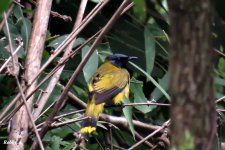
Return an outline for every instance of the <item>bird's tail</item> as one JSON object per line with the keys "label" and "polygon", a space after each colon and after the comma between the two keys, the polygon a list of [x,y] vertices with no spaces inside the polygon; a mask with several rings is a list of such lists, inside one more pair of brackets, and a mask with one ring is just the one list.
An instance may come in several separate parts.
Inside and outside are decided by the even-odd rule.
{"label": "bird's tail", "polygon": [[83,120],[82,125],[82,127],[80,131],[82,134],[90,133],[89,134],[95,131],[96,131],[96,127],[99,116],[99,114],[103,111],[104,105],[106,103],[103,103],[96,105],[94,97],[92,97],[92,98],[89,102],[87,106],[86,112],[85,113],[85,117],[89,117],[87,119]]}

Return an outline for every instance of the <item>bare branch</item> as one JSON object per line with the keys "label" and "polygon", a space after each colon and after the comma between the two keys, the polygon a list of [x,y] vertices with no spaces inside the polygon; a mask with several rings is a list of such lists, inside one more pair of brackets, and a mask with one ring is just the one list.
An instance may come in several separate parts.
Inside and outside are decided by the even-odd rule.
{"label": "bare branch", "polygon": [[143,142],[147,140],[154,135],[160,131],[168,127],[170,123],[170,120],[167,121],[159,128],[150,134],[140,141],[132,146],[133,147],[131,147],[127,150],[133,150],[137,147],[141,145]]}
{"label": "bare branch", "polygon": [[[61,74],[64,68],[65,64],[61,65],[61,68],[54,73],[46,89],[45,88],[46,93],[44,93],[40,99],[40,100],[37,105],[39,106],[37,108],[33,110],[33,115],[35,119],[38,117],[46,103],[52,92],[54,88],[58,82]],[[75,30],[81,24],[83,17],[87,2],[87,0],[82,0],[80,6],[79,10],[78,11],[77,18],[73,28]],[[73,42],[71,42],[66,49],[63,56],[60,61],[60,62],[66,59],[68,55],[72,52]],[[74,38],[76,38],[75,36]]]}
{"label": "bare branch", "polygon": [[[35,12],[35,14],[31,36],[27,52],[25,63],[25,68],[24,77],[22,81],[22,85],[25,85],[25,83],[32,83],[29,88],[25,91],[19,86],[21,89],[20,95],[24,93],[26,95],[21,97],[23,101],[23,98],[26,102],[26,98],[30,93],[36,86],[36,82],[37,78],[33,78],[38,72],[40,67],[43,49],[48,26],[49,16],[51,8],[52,0],[39,0],[38,2],[38,6]],[[8,149],[16,149],[20,150],[24,149],[25,143],[28,137],[29,117],[33,104],[33,101],[34,97],[32,95],[27,101],[23,107],[22,106],[13,117],[12,120],[12,129],[10,133],[9,139],[11,140],[20,141],[19,148],[17,145],[13,144],[8,145]],[[40,145],[42,149],[44,149],[39,136],[37,134],[37,141]],[[35,130],[35,125],[32,119],[31,120],[31,124],[33,124]],[[22,103],[18,101],[18,106]],[[25,110],[28,109],[30,110]]]}
{"label": "bare branch", "polygon": [[[29,109],[29,107],[26,101],[26,98],[22,90],[21,85],[19,82],[18,75],[19,74],[14,74],[17,84],[17,85],[19,88],[20,94],[21,92],[23,102],[25,105],[26,110],[31,121],[36,135],[41,149],[44,150],[44,148],[39,135],[37,130],[33,119],[31,113]],[[9,44],[10,54],[12,59],[13,65],[13,70],[15,70],[16,66],[15,57],[14,59],[13,52],[13,48],[12,44],[11,37],[8,25],[7,18],[6,14],[4,12],[4,18],[6,26],[7,32],[9,39]],[[17,144],[20,145],[20,143]]]}

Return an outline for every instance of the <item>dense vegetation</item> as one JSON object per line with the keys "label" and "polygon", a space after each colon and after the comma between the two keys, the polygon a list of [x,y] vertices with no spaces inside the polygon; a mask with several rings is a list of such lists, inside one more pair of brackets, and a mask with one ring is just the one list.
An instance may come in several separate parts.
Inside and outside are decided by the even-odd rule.
{"label": "dense vegetation", "polygon": [[[54,111],[52,106],[58,98],[62,96],[64,88],[70,80],[74,71],[78,71],[78,75],[71,87],[60,108],[56,113],[58,117],[48,130],[42,141],[45,149],[68,149],[85,146],[88,149],[103,149],[107,148],[124,149],[129,148],[149,135],[149,138],[139,145],[137,149],[164,148],[166,149],[169,145],[168,126],[170,97],[168,93],[168,84],[170,75],[168,71],[170,51],[169,49],[170,39],[169,28],[170,24],[169,19],[169,11],[165,0],[154,0],[150,1],[138,0],[133,0],[134,5],[118,18],[116,22],[103,38],[101,42],[97,44],[95,49],[83,68],[79,71],[78,67],[89,52],[98,37],[95,33],[104,28],[107,23],[121,4],[121,0],[114,0],[108,2],[87,25],[81,31],[76,37],[72,46],[73,54],[71,57],[67,57],[61,53],[54,58],[52,62],[41,71],[40,75],[37,79],[37,84],[41,83],[50,74],[60,65],[65,64],[58,82],[54,87],[49,98],[45,102],[41,115],[37,113],[35,123],[38,130],[42,128],[43,123]],[[12,117],[13,110],[18,107],[15,103],[5,114],[3,114],[13,101],[20,91],[15,76],[17,76],[23,88],[30,85],[25,82],[26,77],[25,72],[31,32],[34,25],[35,2],[22,0],[20,5],[10,0],[5,0],[0,2],[0,6],[1,22],[5,21],[3,14],[4,11],[9,12],[7,20],[9,28],[9,32],[4,24],[0,29],[0,129],[0,144],[7,140],[10,132],[9,124]],[[123,106],[109,103],[105,106],[104,114],[99,119],[97,131],[95,134],[80,138],[79,132],[80,124],[85,106],[88,100],[88,93],[87,84],[91,76],[108,55],[114,53],[121,53],[133,56],[137,56],[138,60],[131,62],[127,66],[131,76],[130,94],[130,98],[123,101]],[[212,22],[212,29],[214,62],[214,78],[218,117],[218,135],[217,133],[218,144],[222,142],[225,138],[223,133],[225,125],[224,106],[225,66],[224,49],[225,43],[224,39],[225,31],[225,13],[223,7],[225,3],[221,0],[215,2],[214,16]],[[45,65],[63,43],[71,34],[81,1],[65,0],[55,0],[52,5],[50,18],[44,44],[41,61],[41,66]],[[31,111],[38,109],[40,99],[46,92],[50,92],[46,89],[50,84],[49,79],[35,90],[34,104],[33,102]],[[36,138],[32,125],[30,125],[28,139],[26,143],[25,148],[29,149]],[[83,19],[88,15],[99,2],[98,0],[92,0],[87,2]],[[9,45],[12,45],[14,50],[18,49],[15,59],[17,68],[11,60],[5,67],[4,64],[11,55]],[[71,115],[59,116],[70,112],[75,112]],[[9,33],[10,33],[12,44],[9,43]],[[62,58],[66,58],[65,63]],[[156,130],[156,134],[151,135]],[[89,38],[94,35],[91,40]]]}

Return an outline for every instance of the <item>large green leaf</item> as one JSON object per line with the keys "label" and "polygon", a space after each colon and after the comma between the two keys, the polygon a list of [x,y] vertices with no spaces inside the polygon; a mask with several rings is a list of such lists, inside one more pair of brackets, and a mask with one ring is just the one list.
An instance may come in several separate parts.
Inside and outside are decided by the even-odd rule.
{"label": "large green leaf", "polygon": [[[131,81],[131,87],[130,87],[132,94],[133,92],[134,98],[134,102],[137,103],[147,103],[147,99],[144,94],[142,89],[143,87],[143,82],[141,81],[139,81],[134,78],[132,78]],[[146,113],[152,110],[152,107],[145,105],[141,105],[139,106],[135,106],[135,108],[144,113]]]}
{"label": "large green leaf", "polygon": [[1,17],[3,12],[7,10],[9,6],[12,1],[13,0],[1,0],[0,3],[0,22],[2,18],[3,17]]}
{"label": "large green leaf", "polygon": [[225,77],[225,59],[221,57],[219,60],[218,65],[218,72],[221,76]]}
{"label": "large green leaf", "polygon": [[214,80],[215,84],[225,86],[225,79],[217,77],[215,77]]}
{"label": "large green leaf", "polygon": [[146,72],[149,74],[151,74],[152,70],[154,66],[155,54],[155,41],[153,36],[148,26],[146,26],[144,31],[145,45],[145,49],[146,65]]}
{"label": "large green leaf", "polygon": [[[124,21],[115,25],[114,33],[107,36],[109,41],[110,47],[113,52],[126,54],[130,56],[137,56],[138,58],[137,62],[138,66],[139,66],[143,69],[147,68],[146,67],[145,52],[144,40],[144,36],[143,27],[137,26],[129,22],[125,21]],[[138,60],[142,60],[140,61],[138,61]]]}
{"label": "large green leaf", "polygon": [[30,20],[29,20],[25,18],[24,17],[23,22],[21,29],[21,35],[23,39],[25,51],[26,50],[28,49],[28,44],[30,37],[31,32],[31,28],[32,24],[31,24]]}
{"label": "large green leaf", "polygon": [[[21,37],[20,29],[22,24],[22,19],[16,21],[18,22],[15,25],[14,22],[11,20],[13,19],[8,18],[7,20],[8,22],[9,30],[11,38],[13,49],[14,47],[14,51],[18,46],[18,44],[17,44],[15,39],[20,39]],[[17,54],[19,58],[23,58],[25,54],[24,49],[22,46],[21,48],[18,52]],[[3,31],[5,35],[8,39],[8,36],[9,38],[8,33],[5,25],[3,28]],[[7,41],[8,43],[8,40]]]}
{"label": "large green leaf", "polygon": [[[135,140],[135,131],[132,118],[132,107],[127,107],[123,108],[123,113],[128,122],[129,127],[134,138]],[[125,104],[129,104],[130,102],[130,100],[128,99],[123,99],[123,103]]]}
{"label": "large green leaf", "polygon": [[141,22],[145,20],[146,16],[146,5],[144,0],[133,0],[134,4],[133,8],[134,14]]}
{"label": "large green leaf", "polygon": [[52,138],[52,142],[51,147],[53,150],[60,150],[60,145],[62,141],[62,138],[61,138],[57,136],[53,136]]}
{"label": "large green leaf", "polygon": [[[55,49],[68,37],[68,34],[67,34],[60,36],[55,39],[48,44],[48,45],[46,46],[51,47]],[[85,40],[84,38],[77,38],[74,44],[73,43],[73,47],[75,47],[83,43]]]}
{"label": "large green leaf", "polygon": [[[87,62],[83,69],[83,71],[84,77],[87,83],[89,81],[91,77],[94,73],[96,70],[98,66],[98,56],[97,51],[94,51],[92,55]],[[84,57],[88,51],[89,50],[89,46],[85,46],[82,50],[82,58],[84,58]]]}
{"label": "large green leaf", "polygon": [[0,41],[0,58],[3,59],[7,59],[10,55],[8,51],[6,49],[4,44],[5,42],[1,40]]}
{"label": "large green leaf", "polygon": [[76,143],[70,142],[72,143],[67,144],[67,146],[61,150],[69,150],[73,149],[73,148],[75,144]]}
{"label": "large green leaf", "polygon": [[68,34],[67,34],[60,36],[55,39],[48,44],[48,45],[46,46],[51,47],[55,49],[68,37]]}
{"label": "large green leaf", "polygon": [[24,18],[23,13],[20,6],[17,5],[14,7],[13,14],[16,18],[17,20],[17,22],[23,18]]}
{"label": "large green leaf", "polygon": [[146,72],[138,66],[132,62],[128,62],[137,69],[143,74],[157,87],[169,101],[170,99],[170,97],[168,93],[156,82],[154,78],[153,78]]}
{"label": "large green leaf", "polygon": [[[167,72],[162,79],[159,80],[159,84],[166,92],[168,90],[169,80],[169,72]],[[163,93],[157,88],[156,87],[152,93],[152,98],[157,101],[158,100],[163,96]]]}

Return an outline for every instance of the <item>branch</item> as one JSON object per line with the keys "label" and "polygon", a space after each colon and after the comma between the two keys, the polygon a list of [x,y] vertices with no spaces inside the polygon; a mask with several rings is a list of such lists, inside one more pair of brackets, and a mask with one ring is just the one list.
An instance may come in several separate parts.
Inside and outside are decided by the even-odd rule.
{"label": "branch", "polygon": [[[62,15],[57,12],[53,11],[50,12],[50,13],[53,17],[57,17],[64,20],[65,21],[72,21],[72,18],[71,17],[66,15]],[[36,6],[37,6],[37,3],[33,0],[29,0],[29,2]]]}
{"label": "branch", "polygon": [[[129,128],[127,120],[125,117],[119,117],[107,115],[102,113],[103,114],[100,114],[99,120],[102,121],[108,122],[116,126],[119,126],[123,128]],[[153,131],[157,130],[161,127],[159,126],[151,125],[141,122],[137,120],[133,120],[133,123],[136,129],[137,128],[147,131],[145,130],[149,131],[147,130]]]}
{"label": "branch", "polygon": [[[21,88],[21,92],[18,93],[21,95],[25,92],[25,96],[22,96],[22,101],[24,98],[26,102],[26,96],[35,88],[37,79],[32,77],[37,74],[39,70],[41,62],[42,55],[48,24],[50,11],[51,9],[52,0],[39,0],[38,2],[38,6],[35,12],[35,14],[32,31],[26,56],[25,64],[24,81],[23,79],[22,83],[24,86],[26,82],[29,83],[32,81],[32,83],[26,91],[22,90],[21,86],[18,87]],[[23,107],[22,106],[13,117],[12,120],[12,129],[10,132],[9,139],[12,140],[20,141],[19,145],[12,144],[8,145],[8,149],[16,149],[20,150],[24,149],[25,143],[28,137],[29,117],[29,111],[30,113],[33,105],[33,98],[35,97],[31,96],[27,101]],[[37,140],[40,145],[41,145],[40,149],[44,149],[39,136],[37,134]],[[31,122],[35,129],[35,125],[31,117]],[[28,111],[25,109],[29,109]],[[19,104],[21,103],[16,103]]]}
{"label": "branch", "polygon": [[141,145],[143,142],[147,140],[154,135],[160,131],[168,127],[170,123],[170,120],[167,121],[159,128],[150,134],[140,141],[132,146],[133,147],[131,147],[127,150],[133,150],[137,147]]}
{"label": "branch", "polygon": [[134,106],[147,105],[147,106],[152,105],[161,106],[165,106],[169,107],[170,105],[171,104],[157,103],[148,101],[145,103],[132,103],[126,104],[122,104],[122,106]]}
{"label": "branch", "polygon": [[[48,99],[52,93],[52,92],[59,80],[61,74],[64,68],[65,64],[62,64],[59,69],[53,74],[49,83],[48,84],[47,88],[45,89],[46,93],[45,93],[41,96],[40,100],[37,104],[38,106],[37,108],[33,110],[33,115],[35,119],[38,117],[45,105]],[[82,0],[80,4],[80,7],[77,14],[77,18],[74,25],[73,29],[76,30],[74,29],[78,28],[82,21],[83,17],[87,2],[87,0]],[[66,59],[69,54],[70,56],[70,54],[72,50],[73,44],[76,41],[72,42],[67,46],[67,47],[62,58],[61,57],[60,62]]]}
{"label": "branch", "polygon": [[[42,150],[44,150],[44,148],[39,135],[33,119],[30,111],[29,108],[28,104],[27,104],[25,96],[22,90],[22,88],[19,82],[18,75],[17,73],[14,74],[16,81],[17,85],[19,88],[20,94],[21,92],[23,102],[25,105],[26,110],[31,121],[35,132],[36,136],[38,140],[39,145]],[[16,68],[16,64],[15,59],[13,55],[13,48],[11,39],[11,35],[10,33],[8,24],[7,20],[7,16],[4,12],[4,18],[6,26],[8,36],[9,40],[9,46],[10,54],[12,59],[13,69],[14,71]],[[21,144],[19,143],[18,143],[19,145]]]}
{"label": "branch", "polygon": [[15,51],[14,50],[12,56],[9,57],[1,67],[0,70],[0,74],[6,66],[8,64],[12,57],[14,57],[14,55],[16,55],[19,50],[21,50],[22,45],[23,47],[23,42],[19,42],[19,46],[17,47]]}

